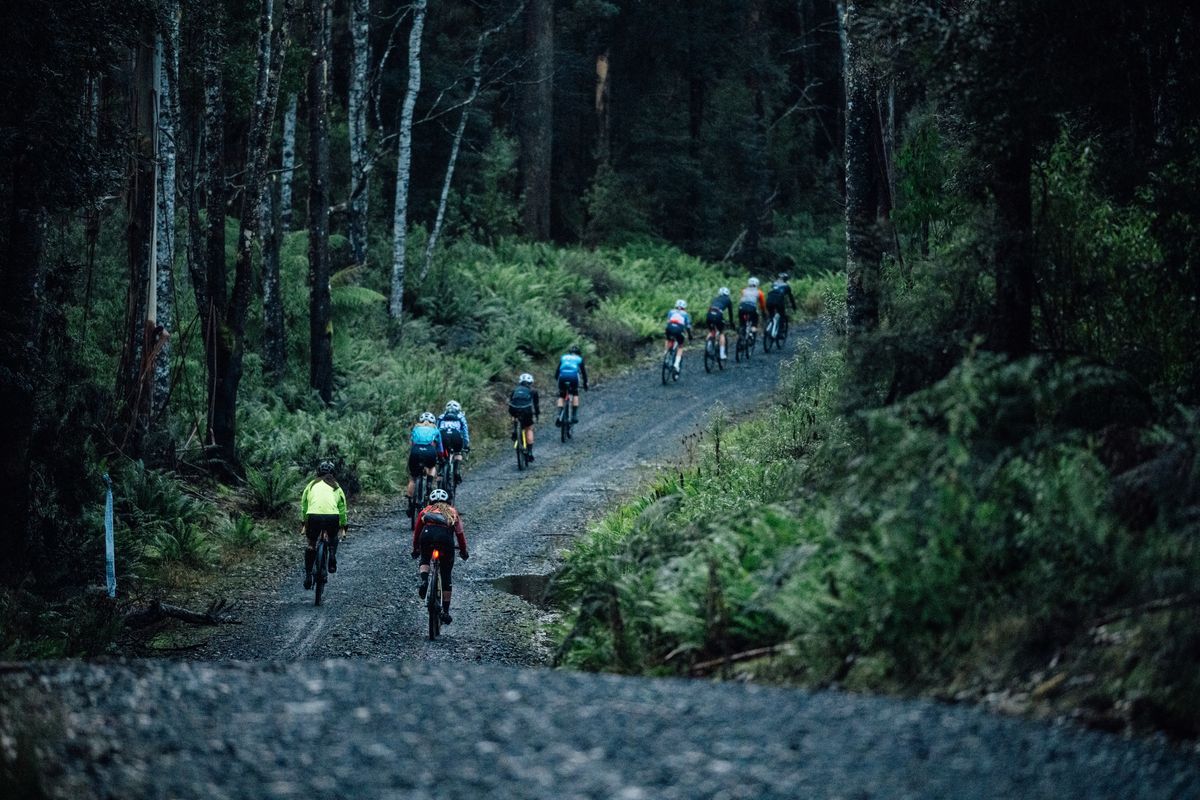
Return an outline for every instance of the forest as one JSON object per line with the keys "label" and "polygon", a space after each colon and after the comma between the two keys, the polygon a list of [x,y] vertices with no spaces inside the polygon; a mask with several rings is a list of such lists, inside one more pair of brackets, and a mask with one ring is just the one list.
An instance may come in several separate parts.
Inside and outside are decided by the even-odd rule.
{"label": "forest", "polygon": [[[821,319],[823,346],[798,358],[766,416],[706,435],[717,456],[662,479],[631,505],[614,509],[571,549],[557,592],[565,609],[557,659],[567,666],[655,674],[696,674],[696,666],[744,653],[786,652],[765,677],[905,692],[969,682],[1001,653],[1021,675],[1115,623],[1129,648],[1079,657],[1103,679],[1077,693],[1100,727],[1117,718],[1190,738],[1200,734],[1200,594],[1200,160],[1200,23],[1193,8],[1171,2],[964,0],[411,0],[9,0],[0,11],[0,272],[0,482],[11,522],[0,535],[0,652],[9,658],[107,653],[121,615],[88,589],[103,581],[105,480],[113,481],[122,592],[146,597],[198,579],[275,536],[317,458],[334,457],[350,493],[384,498],[402,489],[408,429],[419,412],[454,395],[476,410],[480,432],[500,434],[511,381],[580,342],[602,377],[643,360],[676,296],[703,304],[719,286],[788,271],[809,315]],[[656,609],[635,602],[647,574],[670,589]]]}

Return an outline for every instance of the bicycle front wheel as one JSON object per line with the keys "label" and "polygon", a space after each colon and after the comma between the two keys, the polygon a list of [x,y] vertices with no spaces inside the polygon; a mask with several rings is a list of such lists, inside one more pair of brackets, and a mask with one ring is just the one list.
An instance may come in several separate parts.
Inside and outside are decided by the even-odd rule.
{"label": "bicycle front wheel", "polygon": [[522,471],[526,468],[524,434],[518,423],[515,429],[514,447],[515,451],[518,471]]}
{"label": "bicycle front wheel", "polygon": [[663,386],[667,384],[673,372],[673,364],[672,351],[668,350],[663,360],[661,372],[661,378]]}
{"label": "bicycle front wheel", "polygon": [[704,365],[706,373],[711,373],[714,364],[718,362],[716,348],[711,338],[706,344],[704,355]]}

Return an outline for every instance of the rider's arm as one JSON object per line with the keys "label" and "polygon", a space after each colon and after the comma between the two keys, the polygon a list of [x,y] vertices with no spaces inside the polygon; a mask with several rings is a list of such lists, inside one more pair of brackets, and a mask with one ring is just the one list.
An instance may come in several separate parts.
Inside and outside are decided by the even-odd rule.
{"label": "rider's arm", "polygon": [[786,295],[790,301],[793,310],[798,310],[798,306],[796,301],[795,296],[791,289],[790,284],[786,289]]}
{"label": "rider's arm", "polygon": [[464,553],[466,553],[468,549],[465,537],[465,531],[462,520],[461,514],[457,514],[456,516],[454,528],[459,550]]}
{"label": "rider's arm", "polygon": [[306,521],[309,499],[310,490],[314,482],[310,481],[303,491],[301,501],[301,516],[302,522]]}
{"label": "rider's arm", "polygon": [[460,413],[460,419],[462,423],[463,429],[464,448],[469,449],[470,445],[469,429],[465,413]]}
{"label": "rider's arm", "polygon": [[586,390],[588,389],[588,380],[586,367],[584,362],[581,358],[580,365],[580,374],[582,381],[583,388]]}
{"label": "rider's arm", "polygon": [[540,417],[540,413],[539,394],[537,389],[531,390],[534,411],[534,415]]}
{"label": "rider's arm", "polygon": [[758,294],[758,305],[759,309],[765,317],[766,311],[766,307],[765,296],[761,289],[759,289]]}
{"label": "rider's arm", "polygon": [[337,502],[339,517],[339,527],[343,529],[347,527],[347,505],[344,491],[339,487],[336,491]]}
{"label": "rider's arm", "polygon": [[726,306],[726,310],[729,321],[729,325],[731,328],[736,327],[736,321],[734,317],[733,303],[731,300]]}

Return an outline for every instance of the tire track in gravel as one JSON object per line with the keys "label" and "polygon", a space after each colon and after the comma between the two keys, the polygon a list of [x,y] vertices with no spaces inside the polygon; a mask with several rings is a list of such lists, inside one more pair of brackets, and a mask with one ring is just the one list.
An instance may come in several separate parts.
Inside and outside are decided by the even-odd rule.
{"label": "tire track in gravel", "polygon": [[400,497],[394,505],[364,522],[339,548],[339,572],[331,577],[321,608],[312,606],[312,593],[302,590],[298,548],[295,569],[275,581],[244,592],[242,625],[219,628],[204,646],[190,653],[194,659],[285,660],[350,657],[396,660],[472,661],[523,666],[546,665],[551,652],[543,633],[549,612],[497,586],[494,582],[534,584],[558,565],[561,552],[594,519],[634,492],[659,468],[682,461],[685,438],[706,426],[719,402],[732,415],[741,415],[759,405],[778,384],[781,363],[795,353],[798,341],[815,339],[816,327],[796,328],[782,355],[757,353],[748,364],[729,363],[724,371],[706,375],[703,370],[699,337],[689,349],[679,382],[661,386],[657,356],[636,370],[585,392],[573,440],[563,445],[553,424],[554,387],[543,377],[540,381],[545,409],[537,429],[536,462],[520,473],[508,447],[480,464],[468,463],[457,502],[466,526],[472,559],[456,564],[452,622],[435,643],[425,639],[424,604],[416,597],[416,567],[408,555],[410,530]]}

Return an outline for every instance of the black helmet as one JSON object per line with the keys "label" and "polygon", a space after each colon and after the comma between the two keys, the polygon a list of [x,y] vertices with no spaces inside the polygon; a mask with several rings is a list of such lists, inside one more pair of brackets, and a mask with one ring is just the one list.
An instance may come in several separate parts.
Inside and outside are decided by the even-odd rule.
{"label": "black helmet", "polygon": [[328,475],[333,473],[335,468],[334,462],[328,459],[324,459],[318,464],[317,473],[320,476]]}
{"label": "black helmet", "polygon": [[581,354],[581,347],[577,344],[573,344],[569,349],[569,353],[577,355]]}

